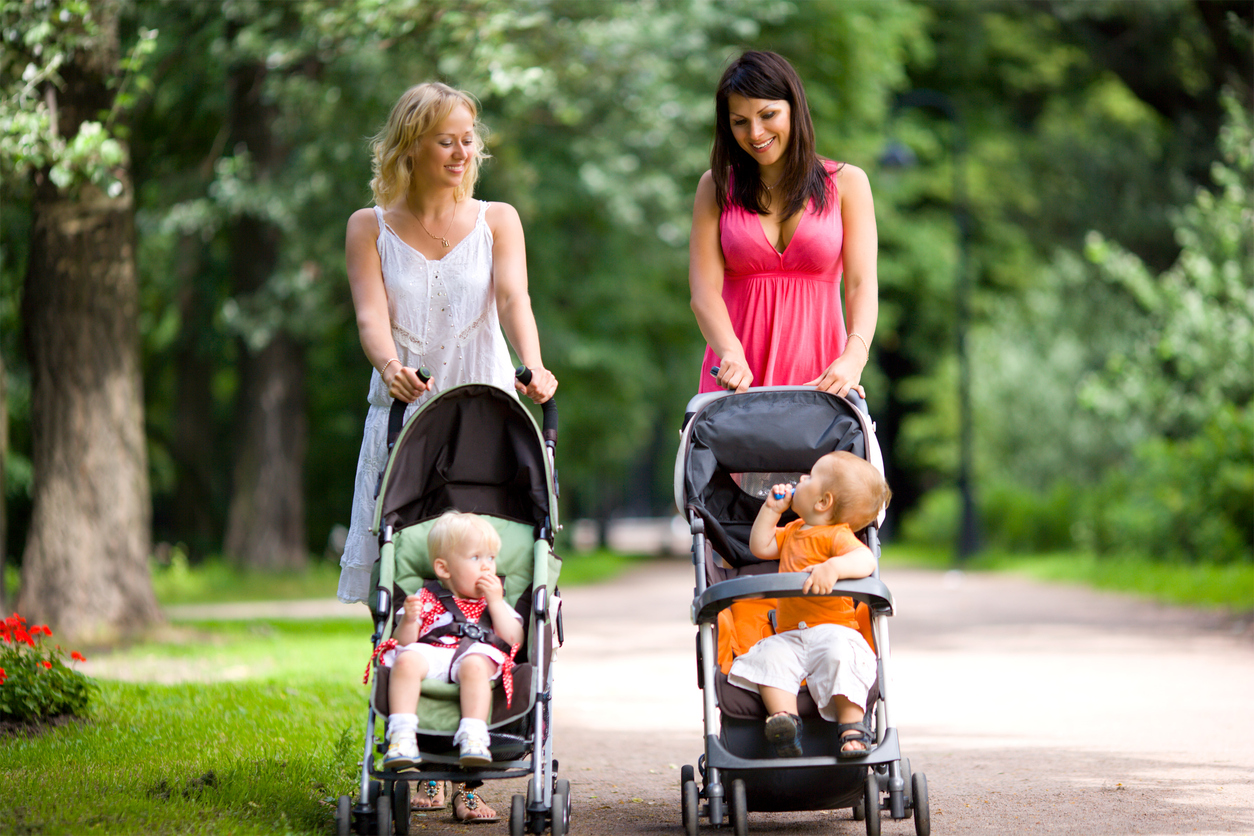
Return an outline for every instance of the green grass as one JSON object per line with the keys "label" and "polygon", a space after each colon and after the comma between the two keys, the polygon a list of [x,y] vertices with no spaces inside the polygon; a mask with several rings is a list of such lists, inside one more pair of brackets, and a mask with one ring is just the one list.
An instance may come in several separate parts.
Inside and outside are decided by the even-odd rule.
{"label": "green grass", "polygon": [[134,684],[100,678],[101,690],[86,721],[48,729],[34,737],[14,736],[0,741],[0,822],[10,825],[5,832],[55,834],[308,834],[332,832],[333,808],[325,800],[354,792],[356,767],[363,741],[366,690],[360,680],[369,648],[360,623],[332,620],[296,623],[196,624],[193,631],[182,626],[172,640],[145,644],[107,658],[114,671],[141,663],[176,672],[195,660],[199,674],[245,676],[241,681],[173,684]]}
{"label": "green grass", "polygon": [[220,559],[212,559],[191,567],[177,552],[168,565],[153,565],[151,575],[157,600],[164,605],[271,600],[286,600],[335,597],[340,571],[338,564],[322,560],[312,561],[304,571],[263,572],[238,568]]}
{"label": "green grass", "polygon": [[[1211,609],[1225,609],[1235,614],[1254,612],[1254,564],[1166,563],[1139,556],[1099,557],[1089,554],[1066,552],[1037,555],[1026,555],[986,551],[961,568],[970,571],[1007,572],[1049,582],[1078,583],[1105,590],[1128,593],[1163,603]],[[953,554],[950,550],[894,544],[884,548],[882,564],[938,569],[956,568]]]}

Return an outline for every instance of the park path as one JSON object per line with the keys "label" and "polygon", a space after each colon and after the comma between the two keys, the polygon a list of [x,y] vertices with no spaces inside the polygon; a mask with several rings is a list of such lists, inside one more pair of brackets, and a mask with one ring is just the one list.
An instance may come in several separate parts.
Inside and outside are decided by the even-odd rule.
{"label": "park path", "polygon": [[[928,776],[934,834],[1254,834],[1254,630],[1213,615],[1070,586],[1040,584],[1012,576],[885,570],[898,610],[890,622],[894,682],[892,706],[905,757]],[[692,571],[686,559],[652,561],[613,581],[564,591],[566,640],[555,669],[555,749],[563,775],[572,782],[573,834],[680,834],[679,765],[696,762],[701,750],[701,710],[688,605],[692,596]],[[750,815],[752,834],[860,834],[865,826],[844,811]],[[444,814],[424,814],[412,819],[417,833],[465,833]],[[504,781],[483,788],[502,812],[515,787]],[[345,612],[344,604],[297,605],[307,615]],[[884,834],[913,834],[913,822],[883,820]],[[505,822],[475,828],[476,833],[507,832]]]}

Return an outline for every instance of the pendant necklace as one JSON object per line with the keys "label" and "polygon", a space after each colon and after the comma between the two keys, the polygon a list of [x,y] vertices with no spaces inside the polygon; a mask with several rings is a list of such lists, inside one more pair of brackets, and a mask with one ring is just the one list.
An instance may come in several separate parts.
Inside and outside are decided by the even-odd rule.
{"label": "pendant necklace", "polygon": [[448,227],[445,232],[444,236],[436,236],[429,231],[422,222],[420,217],[415,212],[415,217],[418,221],[422,229],[434,240],[439,240],[443,248],[450,248],[450,243],[447,236],[455,219],[457,208],[457,202],[455,201],[453,210]]}

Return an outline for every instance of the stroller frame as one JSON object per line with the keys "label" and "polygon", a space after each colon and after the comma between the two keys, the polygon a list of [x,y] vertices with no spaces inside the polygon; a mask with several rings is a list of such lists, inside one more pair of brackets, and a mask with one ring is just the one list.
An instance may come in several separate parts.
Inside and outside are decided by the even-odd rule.
{"label": "stroller frame", "polygon": [[[748,810],[814,809],[806,806],[777,806],[774,799],[752,797],[751,789],[763,770],[786,770],[800,782],[860,769],[866,772],[861,785],[835,797],[852,808],[855,819],[865,819],[868,836],[880,834],[880,810],[888,810],[894,820],[914,817],[917,836],[927,836],[931,832],[925,775],[911,772],[908,759],[902,758],[897,729],[893,726],[889,697],[890,646],[888,620],[895,612],[892,594],[879,578],[878,567],[870,578],[838,581],[829,595],[851,598],[870,607],[876,658],[878,695],[872,693],[875,745],[862,757],[837,758],[831,755],[811,755],[792,758],[744,757],[730,750],[720,735],[716,673],[718,661],[715,631],[719,614],[735,602],[749,599],[798,597],[808,575],[802,572],[757,574],[710,582],[705,561],[715,553],[707,536],[707,525],[722,528],[704,507],[687,496],[690,481],[688,454],[703,410],[724,399],[739,397],[731,391],[695,396],[688,405],[675,472],[676,502],[685,512],[693,539],[692,554],[696,584],[690,619],[697,628],[698,683],[702,691],[705,751],[698,762],[701,780],[698,785],[696,769],[686,765],[681,770],[681,798],[683,825],[688,836],[696,836],[701,816],[720,827],[726,813],[737,836],[748,833]],[[864,401],[853,391],[846,399],[820,393],[810,387],[786,386],[752,388],[745,394],[807,392],[806,398],[829,399],[855,420],[869,461],[882,470],[882,461]],[[882,517],[859,535],[879,558],[878,528]],[[719,530],[718,539],[723,549],[731,545],[727,532]],[[830,450],[816,450],[813,460]]]}
{"label": "stroller frame", "polygon": [[[371,643],[375,652],[393,630],[397,535],[402,529],[431,520],[450,508],[487,515],[516,531],[526,523],[533,533],[531,589],[517,601],[527,623],[526,664],[532,666],[526,693],[520,693],[516,679],[514,699],[524,699],[526,710],[495,724],[509,730],[522,725],[526,737],[490,728],[493,762],[482,768],[460,766],[456,749],[424,746],[419,771],[390,771],[375,767],[386,745],[378,731],[380,675],[375,677],[365,719],[365,737],[357,804],[341,795],[336,810],[337,835],[350,833],[407,836],[410,822],[410,781],[455,781],[473,788],[488,780],[529,777],[525,794],[511,797],[510,836],[529,833],[565,836],[571,816],[570,782],[557,778],[558,763],[553,754],[551,723],[552,649],[564,639],[560,613],[548,584],[557,580],[549,571],[554,533],[558,529],[556,464],[557,412],[552,399],[544,405],[544,431],[512,393],[484,384],[467,384],[446,389],[403,420],[406,404],[395,401],[389,418],[388,462],[380,478],[374,526],[380,541],[376,591],[371,603],[374,627]],[[458,473],[450,450],[470,443],[458,437],[477,422],[490,421],[498,412],[509,425],[485,447],[495,444],[511,467],[501,484]],[[404,467],[439,460],[439,476],[400,480]],[[436,740],[448,734],[419,728],[419,739]],[[431,417],[436,410],[446,410],[451,415]],[[487,404],[486,412],[473,402],[477,399]],[[380,670],[376,653],[371,664]]]}

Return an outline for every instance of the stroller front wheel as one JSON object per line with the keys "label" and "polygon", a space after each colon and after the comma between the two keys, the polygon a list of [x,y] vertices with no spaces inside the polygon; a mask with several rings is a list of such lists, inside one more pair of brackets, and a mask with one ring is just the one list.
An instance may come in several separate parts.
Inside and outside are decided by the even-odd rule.
{"label": "stroller front wheel", "polygon": [[681,789],[682,817],[685,836],[697,836],[699,823],[699,791],[694,780],[689,780],[684,782]]}
{"label": "stroller front wheel", "polygon": [[509,823],[510,831],[510,836],[524,836],[527,816],[525,795],[519,794],[513,794],[511,801],[511,806]]}
{"label": "stroller front wheel", "polygon": [[867,836],[880,836],[881,828],[879,793],[879,785],[877,775],[874,769],[869,769],[866,777],[864,802],[865,808],[865,820]]}
{"label": "stroller front wheel", "polygon": [[352,822],[351,801],[347,795],[343,795],[338,798],[335,818],[337,836],[349,836],[351,830]]}

